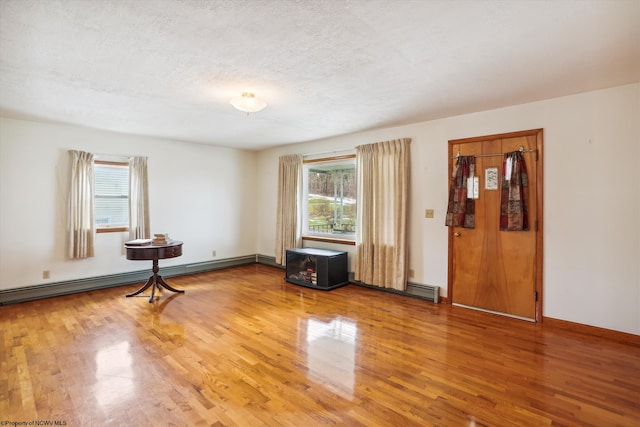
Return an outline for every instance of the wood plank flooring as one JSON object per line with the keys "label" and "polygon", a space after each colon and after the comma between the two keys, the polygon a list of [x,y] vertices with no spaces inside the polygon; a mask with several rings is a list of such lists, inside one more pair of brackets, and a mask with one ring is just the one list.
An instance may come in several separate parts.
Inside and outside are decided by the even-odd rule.
{"label": "wood plank flooring", "polygon": [[326,293],[283,282],[284,271],[260,265],[254,265],[168,279],[169,284],[186,290],[185,295],[166,292],[151,305],[145,297],[125,299],[124,294],[136,290],[140,284],[0,307],[0,421],[58,421],[70,426],[297,426],[640,426],[640,337],[615,333],[593,334],[563,328],[555,324],[536,324],[350,285]]}

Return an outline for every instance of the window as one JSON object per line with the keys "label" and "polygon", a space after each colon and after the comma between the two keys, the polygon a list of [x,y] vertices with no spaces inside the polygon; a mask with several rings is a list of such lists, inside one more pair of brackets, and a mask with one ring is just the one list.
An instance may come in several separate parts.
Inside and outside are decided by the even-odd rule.
{"label": "window", "polygon": [[304,161],[303,178],[303,235],[308,236],[325,237],[331,239],[355,240],[356,222],[356,176],[355,155]]}
{"label": "window", "polygon": [[95,186],[95,219],[97,232],[122,231],[127,231],[129,224],[129,164],[124,162],[110,162],[94,160]]}

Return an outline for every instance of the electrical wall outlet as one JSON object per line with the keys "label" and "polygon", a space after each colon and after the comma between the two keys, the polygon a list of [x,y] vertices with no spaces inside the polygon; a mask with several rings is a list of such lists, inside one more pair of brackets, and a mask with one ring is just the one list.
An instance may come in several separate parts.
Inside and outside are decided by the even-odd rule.
{"label": "electrical wall outlet", "polygon": [[426,209],[425,212],[425,218],[434,218],[434,210],[432,209]]}
{"label": "electrical wall outlet", "polygon": [[48,270],[44,270],[42,273],[42,278],[45,279],[49,279],[50,277],[50,271]]}
{"label": "electrical wall outlet", "polygon": [[212,257],[216,257],[216,250],[213,250],[212,253]]}
{"label": "electrical wall outlet", "polygon": [[414,269],[409,269],[408,275],[409,273],[409,278],[414,278],[415,274],[415,273]]}

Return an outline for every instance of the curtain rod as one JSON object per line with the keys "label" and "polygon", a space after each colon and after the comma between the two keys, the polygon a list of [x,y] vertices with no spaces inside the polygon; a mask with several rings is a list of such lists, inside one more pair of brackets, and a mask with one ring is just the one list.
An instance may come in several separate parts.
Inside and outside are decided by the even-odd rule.
{"label": "curtain rod", "polygon": [[331,151],[324,152],[308,153],[302,154],[303,157],[310,157],[325,156],[329,156],[336,155],[336,153],[353,154],[355,154],[355,149],[351,148],[348,148],[344,149],[339,149]]}
{"label": "curtain rod", "polygon": [[140,157],[144,157],[149,158],[146,156],[135,155],[123,154],[113,154],[95,153],[91,153],[94,154],[94,160],[105,162],[123,163],[128,162],[133,158]]}
{"label": "curtain rod", "polygon": [[[477,158],[480,157],[501,156],[508,153],[495,153],[493,154],[488,154],[472,155],[471,157]],[[533,149],[525,150],[523,146],[520,146],[519,150],[517,150],[521,153],[537,152],[537,149]],[[458,149],[458,154],[457,152],[456,156],[451,157],[451,159],[456,159],[460,157],[460,152]]]}

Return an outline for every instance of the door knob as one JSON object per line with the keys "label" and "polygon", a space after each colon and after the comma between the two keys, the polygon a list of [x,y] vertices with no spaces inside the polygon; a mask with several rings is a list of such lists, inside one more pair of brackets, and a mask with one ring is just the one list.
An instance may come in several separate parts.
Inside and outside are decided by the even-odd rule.
{"label": "door knob", "polygon": [[456,237],[460,237],[461,233],[460,235],[460,232],[455,232],[454,235]]}

